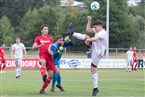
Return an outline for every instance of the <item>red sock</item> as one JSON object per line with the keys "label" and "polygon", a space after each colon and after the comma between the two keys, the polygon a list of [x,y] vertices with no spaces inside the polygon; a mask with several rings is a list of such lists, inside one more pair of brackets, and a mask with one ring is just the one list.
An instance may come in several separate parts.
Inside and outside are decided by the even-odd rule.
{"label": "red sock", "polygon": [[0,72],[1,70],[1,63],[0,65]]}
{"label": "red sock", "polygon": [[45,89],[49,84],[51,80],[48,78],[47,78],[45,83],[43,85],[41,89],[43,92]]}
{"label": "red sock", "polygon": [[132,66],[132,71],[133,69],[133,67],[134,63],[130,66]]}
{"label": "red sock", "polygon": [[136,68],[138,64],[137,61],[134,69],[136,69]]}
{"label": "red sock", "polygon": [[5,63],[2,68],[3,71],[6,66]]}
{"label": "red sock", "polygon": [[41,66],[40,70],[42,77],[45,75],[46,71],[46,67],[45,66]]}

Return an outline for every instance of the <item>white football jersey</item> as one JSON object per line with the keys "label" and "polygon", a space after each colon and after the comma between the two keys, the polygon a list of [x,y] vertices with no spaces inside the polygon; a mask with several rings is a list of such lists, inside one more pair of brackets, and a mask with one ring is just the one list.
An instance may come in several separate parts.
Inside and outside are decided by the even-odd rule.
{"label": "white football jersey", "polygon": [[97,33],[93,27],[92,29],[93,33],[95,33],[95,36],[99,36],[100,38],[101,39],[94,41],[96,42],[92,42],[92,49],[96,49],[94,50],[98,53],[96,54],[103,56],[105,51],[107,47],[108,34],[107,33],[104,29],[98,32]]}
{"label": "white football jersey", "polygon": [[131,50],[127,51],[127,59],[132,60],[133,60],[133,51],[129,51]]}
{"label": "white football jersey", "polygon": [[20,44],[14,43],[16,44],[12,45],[12,50],[14,53],[14,58],[23,58],[23,52],[25,49],[25,47],[23,43],[18,43]]}

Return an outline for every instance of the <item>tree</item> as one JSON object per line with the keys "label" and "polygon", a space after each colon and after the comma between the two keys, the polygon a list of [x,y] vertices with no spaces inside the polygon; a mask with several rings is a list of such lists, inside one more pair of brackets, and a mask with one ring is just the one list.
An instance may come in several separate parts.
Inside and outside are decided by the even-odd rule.
{"label": "tree", "polygon": [[0,20],[0,42],[2,42],[7,45],[10,46],[11,42],[12,44],[13,38],[14,29],[11,25],[9,19],[5,16],[3,16]]}
{"label": "tree", "polygon": [[28,9],[39,8],[43,7],[43,6],[47,5],[51,6],[58,5],[60,1],[58,0],[0,0],[0,13],[1,11],[0,15],[0,19],[3,15],[6,15],[10,20],[13,26],[15,27],[19,26],[19,24],[23,16],[28,10]]}
{"label": "tree", "polygon": [[60,22],[59,21],[59,11],[52,7],[46,5],[46,6],[43,7],[38,9],[35,8],[31,10],[30,8],[24,16],[20,24],[21,24],[22,29],[24,30],[24,34],[22,38],[23,38],[24,42],[26,45],[27,46],[32,46],[32,44],[34,40],[34,39],[37,35],[41,35],[40,28],[41,25],[44,24],[48,24],[49,28],[49,35],[55,36],[53,35],[59,34],[58,31],[59,33],[59,29],[55,29],[60,27],[58,27]]}

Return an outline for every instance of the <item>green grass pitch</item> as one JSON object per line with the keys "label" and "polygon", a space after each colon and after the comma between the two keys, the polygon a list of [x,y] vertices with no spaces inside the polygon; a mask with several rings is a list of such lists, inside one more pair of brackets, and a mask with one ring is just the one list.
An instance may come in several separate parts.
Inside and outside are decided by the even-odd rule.
{"label": "green grass pitch", "polygon": [[[0,74],[0,97],[91,97],[92,91],[92,81],[91,74],[89,69],[81,69],[77,70],[71,69],[63,69],[61,70],[62,80],[62,84],[65,90],[65,92],[61,92],[56,88],[56,92],[50,92],[50,84],[45,91],[49,94],[47,95],[40,95],[39,92],[40,89],[42,84],[43,83],[40,75],[39,70],[34,69],[36,70],[28,69],[22,70],[21,79],[15,79],[15,71],[16,70],[12,69],[10,70],[6,70],[5,69],[6,73]],[[123,69],[98,69],[99,81],[99,88],[100,92],[98,93],[97,97],[145,97],[145,78],[144,74],[145,74],[143,70],[139,70],[130,72],[125,72],[125,70]]]}

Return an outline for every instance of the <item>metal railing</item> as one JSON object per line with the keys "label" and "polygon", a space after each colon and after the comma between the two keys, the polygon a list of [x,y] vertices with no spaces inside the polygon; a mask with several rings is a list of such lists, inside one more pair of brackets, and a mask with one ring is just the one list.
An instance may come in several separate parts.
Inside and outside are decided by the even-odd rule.
{"label": "metal railing", "polygon": [[[109,58],[113,58],[124,59],[126,58],[126,53],[128,49],[124,48],[109,48]],[[87,58],[87,54],[85,53],[88,51],[70,51],[66,49],[64,55],[63,53],[63,58]],[[30,47],[26,47],[27,54],[27,58],[38,58],[38,50],[34,50]],[[10,58],[11,51],[11,47],[5,47],[5,58]],[[137,57],[138,59],[142,59],[142,53],[145,53],[145,49],[139,49],[135,50],[137,51]]]}

